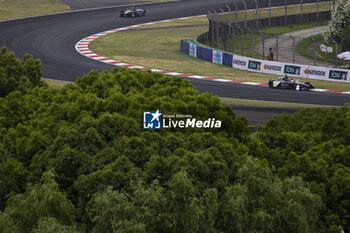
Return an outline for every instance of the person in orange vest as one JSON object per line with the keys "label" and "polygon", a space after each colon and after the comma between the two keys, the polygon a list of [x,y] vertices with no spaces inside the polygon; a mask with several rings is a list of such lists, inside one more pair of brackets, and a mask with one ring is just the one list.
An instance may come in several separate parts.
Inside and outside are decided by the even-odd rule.
{"label": "person in orange vest", "polygon": [[269,48],[268,60],[269,60],[273,61],[274,57],[274,52],[273,54],[272,48]]}

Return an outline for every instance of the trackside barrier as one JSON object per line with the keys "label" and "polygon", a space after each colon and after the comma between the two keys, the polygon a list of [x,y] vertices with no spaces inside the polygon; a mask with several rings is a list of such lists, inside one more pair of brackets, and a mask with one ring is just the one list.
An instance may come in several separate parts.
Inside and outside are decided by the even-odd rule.
{"label": "trackside barrier", "polygon": [[305,78],[339,82],[350,83],[350,70],[331,68],[297,64],[280,62],[276,62],[251,58],[230,53],[209,47],[193,40],[181,40],[181,45],[180,50],[184,53],[197,58],[217,64],[220,64],[242,70],[275,75],[286,75],[296,77]]}

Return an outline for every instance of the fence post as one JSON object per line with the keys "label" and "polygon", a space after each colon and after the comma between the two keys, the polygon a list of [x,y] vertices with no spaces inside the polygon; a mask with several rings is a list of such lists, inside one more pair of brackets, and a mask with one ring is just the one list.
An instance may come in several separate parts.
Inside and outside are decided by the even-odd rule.
{"label": "fence post", "polygon": [[[313,62],[315,66],[316,64],[316,45],[314,47],[314,51]],[[316,44],[316,41],[312,36],[311,38],[313,42],[313,44]]]}
{"label": "fence post", "polygon": [[253,59],[254,55],[254,37],[253,32],[249,27],[248,30],[251,34],[251,56]]}
{"label": "fence post", "polygon": [[319,22],[319,0],[317,0],[317,22]]}
{"label": "fence post", "polygon": [[303,24],[303,0],[300,0],[300,6],[301,20],[301,24]]}
{"label": "fence post", "polygon": [[288,14],[287,10],[288,4],[287,5],[287,0],[285,0],[285,25],[287,26],[288,25],[287,18],[287,14]]}
{"label": "fence post", "polygon": [[211,19],[212,31],[211,35],[212,33],[211,37],[212,35],[211,42],[212,43],[211,47],[214,47],[215,33],[214,35],[215,31],[214,28],[215,30],[215,21],[214,21],[212,16],[213,16],[211,13]]}
{"label": "fence post", "polygon": [[260,30],[259,32],[262,37],[262,46],[263,44],[262,49],[262,60],[265,60],[265,39],[264,35]]}
{"label": "fence post", "polygon": [[209,23],[209,27],[208,36],[209,46],[212,47],[211,42],[211,40],[209,38],[210,29],[211,25],[210,14],[209,10],[207,14],[208,15],[206,15],[208,19]]}
{"label": "fence post", "polygon": [[246,4],[245,0],[241,0],[244,5],[245,10],[244,8],[245,11],[244,20],[245,24],[244,25],[244,29],[247,30],[247,2]]}
{"label": "fence post", "polygon": [[211,32],[210,47],[213,47],[214,39],[214,26],[215,28],[214,24],[214,20],[212,18],[212,14],[209,10],[208,13],[210,16],[210,22]]}
{"label": "fence post", "polygon": [[243,53],[244,41],[244,30],[239,26],[238,28],[241,32],[241,54],[243,57]]}
{"label": "fence post", "polygon": [[256,29],[260,28],[259,27],[259,7],[258,2],[259,1],[255,0],[254,1],[256,5]]}
{"label": "fence post", "polygon": [[333,38],[332,41],[335,45],[336,47],[336,53],[335,51],[336,57],[336,64],[335,68],[337,68],[338,64],[338,56],[337,58],[338,52],[338,44]]}
{"label": "fence post", "polygon": [[276,53],[276,59],[274,60],[278,61],[279,47],[278,39],[278,35],[276,35],[274,34],[276,42],[276,47],[275,51]]}
{"label": "fence post", "polygon": [[223,21],[222,22],[223,27],[222,25],[222,37],[221,35],[222,41],[222,50],[223,50],[227,49],[224,47],[226,47],[225,38],[225,36],[226,38],[225,33],[226,35],[225,30],[226,32],[225,27],[225,11],[224,13],[223,9],[219,8],[220,12],[221,10],[222,18]]}
{"label": "fence post", "polygon": [[271,28],[271,0],[269,0],[269,25]]}
{"label": "fence post", "polygon": [[292,46],[293,54],[293,63],[295,63],[295,38],[294,37],[290,35],[290,37],[293,41],[293,48]]}
{"label": "fence post", "polygon": [[233,5],[235,6],[236,17],[235,24],[236,28],[238,25],[238,8],[236,3],[234,1]]}
{"label": "fence post", "polygon": [[216,46],[218,50],[219,48],[219,32],[220,28],[218,20],[218,13],[216,11],[212,11],[215,13],[216,23]]}
{"label": "fence post", "polygon": [[234,43],[234,39],[235,35],[234,28],[233,26],[230,26],[232,33],[232,53],[234,53],[234,47],[235,49]]}
{"label": "fence post", "polygon": [[231,27],[231,21],[232,23],[231,17],[232,19],[231,8],[227,5],[224,6],[229,10],[229,24]]}

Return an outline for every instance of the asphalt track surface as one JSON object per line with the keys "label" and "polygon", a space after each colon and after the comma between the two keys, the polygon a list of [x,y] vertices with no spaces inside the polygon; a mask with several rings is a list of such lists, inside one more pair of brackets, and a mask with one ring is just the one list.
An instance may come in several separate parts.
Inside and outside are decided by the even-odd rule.
{"label": "asphalt track surface", "polygon": [[[66,81],[74,81],[76,78],[88,73],[91,69],[106,70],[110,70],[113,66],[90,59],[79,54],[75,49],[75,44],[83,38],[96,33],[116,28],[149,22],[174,18],[204,14],[210,9],[215,9],[219,7],[232,2],[228,0],[184,0],[175,2],[159,3],[144,6],[147,11],[147,16],[133,19],[131,18],[118,18],[119,10],[124,7],[111,7],[84,11],[80,11],[36,17],[0,22],[0,46],[6,45],[10,50],[15,52],[17,56],[22,57],[25,53],[29,53],[42,61],[44,78],[56,79]],[[209,92],[224,97],[258,100],[324,105],[340,106],[350,101],[350,96],[333,93],[301,92],[271,89],[264,87],[215,82],[204,80],[193,80],[192,78],[191,83],[195,85],[199,92]],[[262,5],[267,4],[268,0],[258,1]],[[248,5],[251,9],[254,5]]]}
{"label": "asphalt track surface", "polygon": [[148,1],[146,0],[59,0],[69,6],[71,10],[76,10],[85,9],[102,7],[111,6],[117,6],[129,4],[135,4],[144,3]]}

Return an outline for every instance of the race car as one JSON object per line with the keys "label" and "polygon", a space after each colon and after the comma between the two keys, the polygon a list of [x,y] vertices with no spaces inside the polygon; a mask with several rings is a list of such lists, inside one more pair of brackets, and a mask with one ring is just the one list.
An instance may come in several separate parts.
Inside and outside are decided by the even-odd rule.
{"label": "race car", "polygon": [[268,86],[271,88],[287,89],[294,90],[305,90],[314,89],[310,82],[301,83],[293,79],[289,79],[287,75],[286,75],[282,77],[279,77],[277,81],[271,78],[268,83]]}
{"label": "race car", "polygon": [[120,13],[120,17],[132,17],[134,18],[140,16],[145,16],[146,12],[147,11],[143,8],[138,8],[134,6],[131,7],[125,10],[121,10]]}

